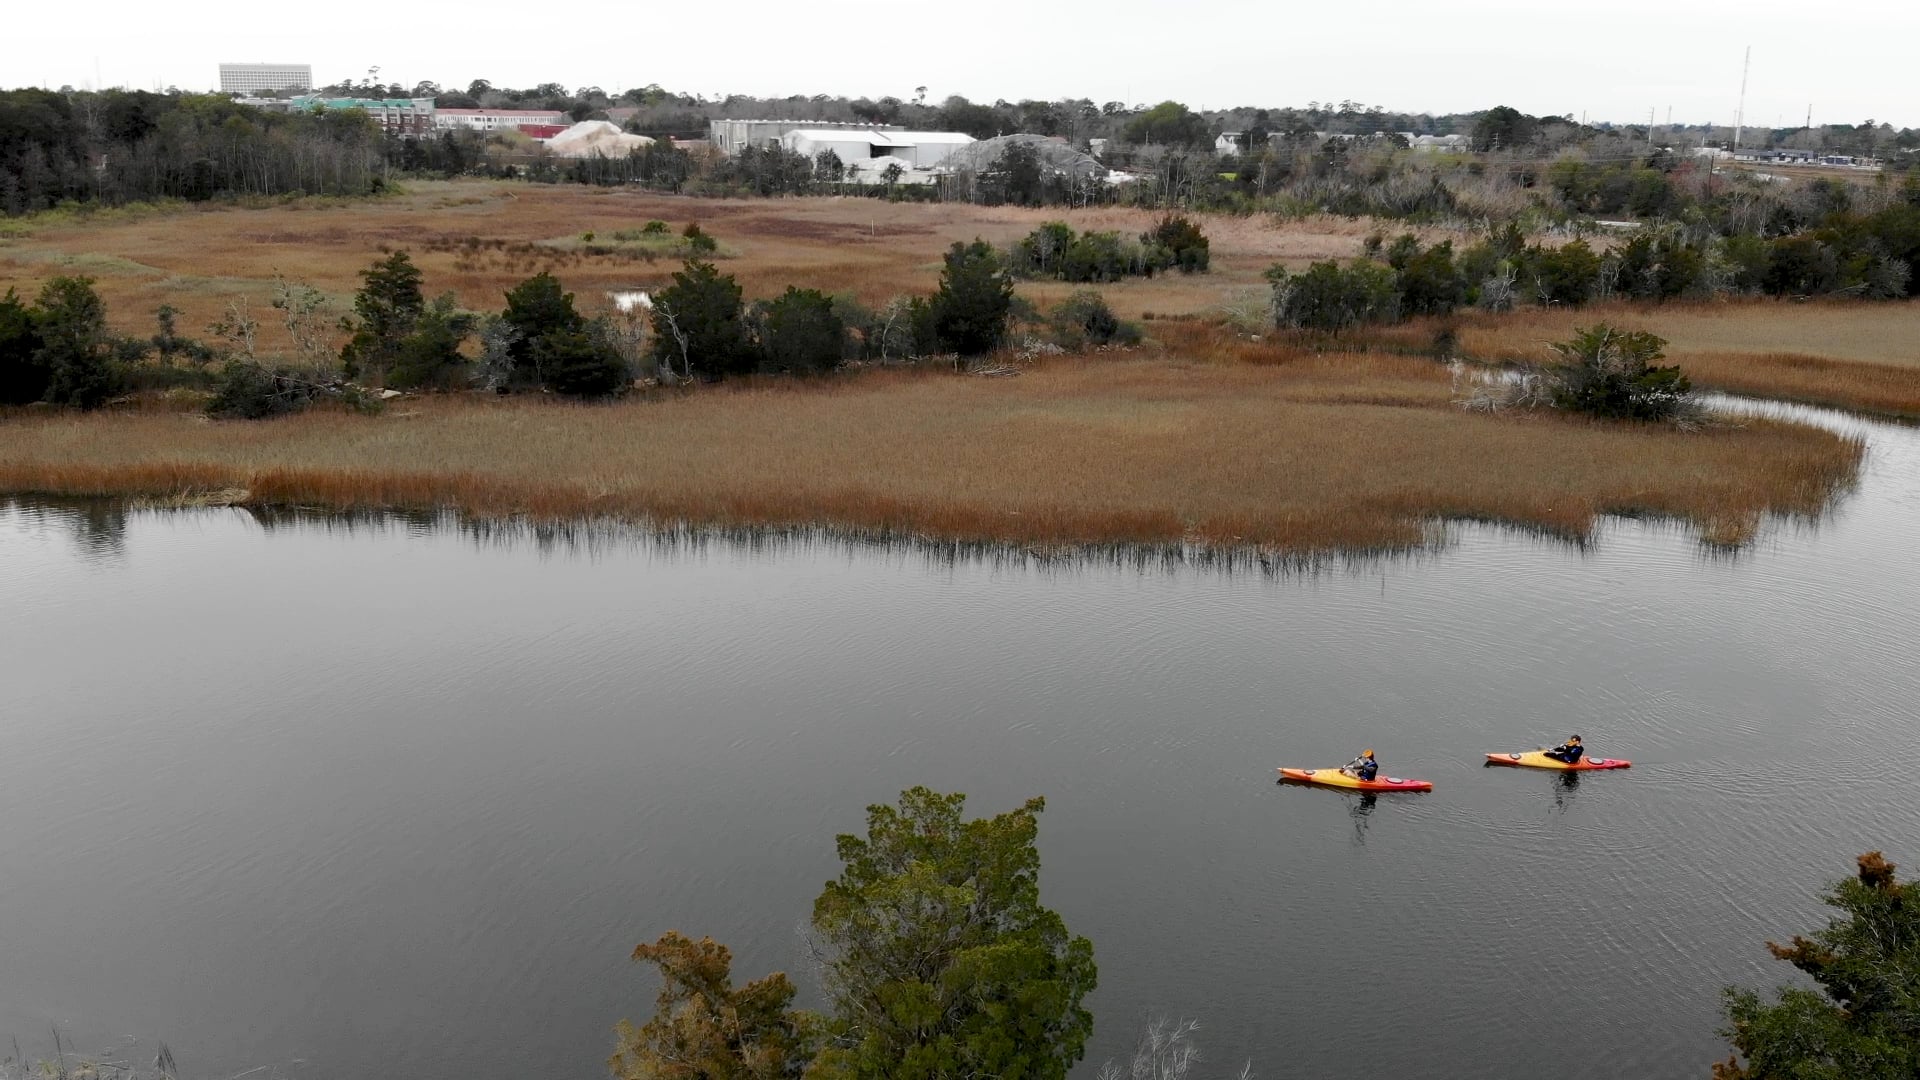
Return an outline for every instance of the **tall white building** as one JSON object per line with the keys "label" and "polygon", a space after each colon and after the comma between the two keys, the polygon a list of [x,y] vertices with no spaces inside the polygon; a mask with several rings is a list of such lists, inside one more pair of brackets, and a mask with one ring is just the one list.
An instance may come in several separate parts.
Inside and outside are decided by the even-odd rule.
{"label": "tall white building", "polygon": [[253,93],[289,89],[310,90],[313,85],[311,66],[307,64],[267,63],[219,63],[219,88],[222,93]]}

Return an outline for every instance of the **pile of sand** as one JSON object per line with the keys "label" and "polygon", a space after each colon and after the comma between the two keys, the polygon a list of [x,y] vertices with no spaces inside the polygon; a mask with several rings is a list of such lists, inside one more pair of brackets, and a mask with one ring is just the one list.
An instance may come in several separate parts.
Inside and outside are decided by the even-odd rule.
{"label": "pile of sand", "polygon": [[546,146],[550,153],[560,157],[577,158],[599,157],[624,158],[634,150],[653,145],[655,140],[649,137],[626,133],[613,123],[603,120],[590,120],[577,123],[547,140]]}

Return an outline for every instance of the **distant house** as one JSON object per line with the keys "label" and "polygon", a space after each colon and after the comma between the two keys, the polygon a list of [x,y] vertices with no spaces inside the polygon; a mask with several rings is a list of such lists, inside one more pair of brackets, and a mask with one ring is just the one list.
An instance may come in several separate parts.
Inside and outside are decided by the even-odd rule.
{"label": "distant house", "polygon": [[1422,134],[1408,137],[1409,146],[1416,151],[1429,153],[1450,152],[1462,152],[1471,148],[1467,137],[1459,134],[1439,135]]}
{"label": "distant house", "polygon": [[1234,155],[1242,152],[1245,133],[1236,131],[1227,131],[1218,135],[1215,141],[1214,147],[1216,154],[1223,156]]}

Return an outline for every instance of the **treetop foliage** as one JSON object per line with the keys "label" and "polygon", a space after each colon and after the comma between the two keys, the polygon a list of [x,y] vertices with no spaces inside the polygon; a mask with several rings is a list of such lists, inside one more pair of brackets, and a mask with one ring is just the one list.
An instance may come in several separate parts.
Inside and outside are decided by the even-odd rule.
{"label": "treetop foliage", "polygon": [[632,960],[655,965],[663,979],[652,1020],[638,1029],[624,1019],[616,1028],[617,1048],[607,1064],[617,1080],[791,1080],[800,1076],[811,1057],[816,1040],[817,1017],[790,1009],[797,990],[784,973],[775,973],[736,989],[731,980],[731,951],[707,937],[695,942],[672,930],[652,944],[642,944],[633,951]]}
{"label": "treetop foliage", "polygon": [[1039,904],[1038,816],[1045,802],[1037,797],[1016,810],[985,819],[964,819],[965,797],[917,787],[902,793],[898,806],[869,806],[866,836],[841,835],[836,844],[844,869],[815,902],[813,924],[825,949],[827,990],[835,1008],[829,1041],[816,1065],[815,1076],[923,1079],[960,1075],[1018,1076],[1058,1080],[1082,1057],[1093,1019],[1081,1002],[1097,981],[1090,942],[1070,935],[1059,915]]}
{"label": "treetop foliage", "polygon": [[1807,974],[1819,988],[1781,987],[1770,1003],[1752,990],[1729,986],[1725,992],[1726,1035],[1732,1042],[1737,1054],[1712,1069],[1715,1080],[1909,1080],[1920,1073],[1920,885],[1895,880],[1895,867],[1876,851],[1859,856],[1857,874],[1836,884],[1824,899],[1837,912],[1824,928],[1807,935],[1795,935],[1786,947],[1768,942],[1769,952]]}
{"label": "treetop foliage", "polygon": [[823,1017],[791,1010],[795,987],[780,973],[736,989],[731,982],[729,952],[709,939],[694,942],[674,932],[635,950],[634,959],[659,966],[663,980],[653,1019],[639,1029],[622,1022],[611,1066],[621,1080],[720,1078],[847,1080],[932,1080],[968,1076],[1061,1080],[1082,1055],[1093,1021],[1081,1002],[1097,980],[1089,941],[1069,935],[1059,915],[1039,904],[1037,823],[1043,799],[990,818],[966,819],[963,796],[916,787],[901,793],[899,804],[869,806],[866,833],[836,839],[843,872],[816,899],[812,923],[831,1012]]}

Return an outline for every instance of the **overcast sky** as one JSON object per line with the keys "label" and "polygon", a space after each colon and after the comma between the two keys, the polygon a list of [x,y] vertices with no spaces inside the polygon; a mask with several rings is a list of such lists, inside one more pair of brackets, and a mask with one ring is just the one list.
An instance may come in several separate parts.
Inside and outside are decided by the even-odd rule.
{"label": "overcast sky", "polygon": [[1146,103],[1175,98],[1195,107],[1278,106],[1346,99],[1407,111],[1468,111],[1505,103],[1531,113],[1644,123],[1651,107],[1660,121],[1733,123],[1739,98],[1743,49],[1754,50],[1745,119],[1753,126],[1797,126],[1812,105],[1815,123],[1877,121],[1920,127],[1920,88],[1912,78],[1920,35],[1920,2],[1868,0],[1842,5],[1789,0],[1627,0],[1612,4],[1559,5],[1528,0],[1349,0],[1327,3],[1251,0],[1182,4],[1141,1],[976,0],[949,4],[884,0],[803,3],[784,0],[560,6],[482,1],[341,8],[233,0],[96,0],[84,10],[43,3],[13,5],[0,58],[0,85],[213,88],[220,60],[308,62],[321,83],[361,77],[378,64],[380,81],[464,86],[475,77],[514,87],[551,81],[616,90],[653,83],[688,93],[911,95],[923,84],[933,102],[955,93],[977,100],[1074,97]]}

